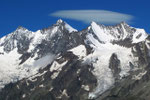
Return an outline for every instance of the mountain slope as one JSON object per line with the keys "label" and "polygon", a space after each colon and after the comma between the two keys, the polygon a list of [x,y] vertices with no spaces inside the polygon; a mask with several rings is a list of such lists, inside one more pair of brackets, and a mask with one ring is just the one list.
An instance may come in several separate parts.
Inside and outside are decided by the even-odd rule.
{"label": "mountain slope", "polygon": [[[142,29],[133,28],[124,22],[114,26],[109,26],[99,25],[94,22],[87,28],[79,32],[62,20],[58,20],[56,24],[48,28],[34,32],[28,31],[27,29],[20,27],[14,32],[5,37],[1,38],[0,43],[0,60],[3,66],[0,69],[2,77],[0,77],[0,83],[1,87],[5,86],[0,93],[0,99],[3,100],[7,99],[8,100],[76,100],[85,100],[89,99],[106,100],[115,100],[126,99],[124,100],[140,97],[137,99],[141,100],[149,98],[147,94],[150,89],[148,89],[141,95],[138,94],[146,89],[139,89],[135,93],[137,86],[144,87],[145,83],[148,88],[149,71],[148,68],[150,59],[149,55],[150,43],[150,39],[148,34]],[[10,57],[10,63],[6,60]]]}
{"label": "mountain slope", "polygon": [[[69,33],[73,31],[70,30],[77,31],[72,29],[67,23],[63,22],[60,20],[58,20],[56,24],[46,29],[40,30],[39,30],[36,32],[32,32],[22,27],[18,27],[17,30],[6,36],[0,39],[0,58],[1,66],[0,70],[1,74],[0,80],[0,87],[1,87],[5,86],[2,84],[4,84],[22,79],[22,78],[27,77],[34,74],[38,72],[39,68],[44,67],[50,63],[55,57],[59,53],[65,51],[65,49],[71,48],[79,44],[80,42],[80,40],[76,41],[75,39],[74,41],[74,37],[78,38],[79,37],[75,34]],[[67,29],[66,27],[67,24]]]}

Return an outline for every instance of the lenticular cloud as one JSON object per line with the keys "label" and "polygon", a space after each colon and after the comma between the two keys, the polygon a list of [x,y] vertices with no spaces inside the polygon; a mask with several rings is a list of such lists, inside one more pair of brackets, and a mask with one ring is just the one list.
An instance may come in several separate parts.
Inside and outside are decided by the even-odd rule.
{"label": "lenticular cloud", "polygon": [[128,22],[126,23],[131,23],[131,22],[134,17],[132,15],[121,13],[115,12],[104,10],[60,10],[62,11],[57,11],[53,13],[50,14],[50,16],[63,18],[75,20],[84,22],[85,23],[91,23],[89,22],[93,21],[104,24],[114,24],[119,23],[123,21]]}

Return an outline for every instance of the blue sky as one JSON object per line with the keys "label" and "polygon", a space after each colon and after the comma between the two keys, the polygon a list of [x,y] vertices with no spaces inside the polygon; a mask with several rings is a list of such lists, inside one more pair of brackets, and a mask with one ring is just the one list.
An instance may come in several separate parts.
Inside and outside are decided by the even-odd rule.
{"label": "blue sky", "polygon": [[[149,7],[150,1],[148,0],[0,0],[0,37],[1,37],[15,30],[18,26],[22,26],[32,31],[36,31],[36,30],[44,28],[56,23],[57,20],[61,18],[62,19],[75,28],[79,30],[86,28],[89,24],[87,21],[88,18],[84,18],[86,17],[82,15],[89,14],[88,11],[92,11],[91,14],[93,17],[91,18],[94,18],[94,16],[99,17],[101,18],[95,20],[99,22],[97,23],[106,24],[114,24],[114,22],[112,22],[114,16],[114,19],[118,19],[120,21],[119,19],[127,21],[130,25],[136,27],[140,28],[144,28],[149,34],[150,32],[150,5]],[[107,13],[111,12],[113,16],[109,17],[112,15],[106,15],[106,17],[102,16],[103,15],[102,11],[106,12]],[[77,11],[75,15],[83,14],[80,16],[76,16],[74,19],[74,11]],[[109,20],[108,22],[104,21],[103,17],[104,18]],[[68,14],[68,9],[72,14]],[[83,13],[80,12],[82,9]],[[119,18],[117,17],[120,16]]]}

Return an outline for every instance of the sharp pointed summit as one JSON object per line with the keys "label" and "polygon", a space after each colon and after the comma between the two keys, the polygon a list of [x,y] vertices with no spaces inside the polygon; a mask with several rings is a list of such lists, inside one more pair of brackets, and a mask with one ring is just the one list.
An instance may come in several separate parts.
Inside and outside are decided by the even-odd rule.
{"label": "sharp pointed summit", "polygon": [[29,30],[27,29],[26,28],[22,26],[17,26],[19,27],[15,30],[17,31],[22,30]]}
{"label": "sharp pointed summit", "polygon": [[57,20],[56,24],[61,24],[65,22],[61,19],[60,19],[58,20]]}

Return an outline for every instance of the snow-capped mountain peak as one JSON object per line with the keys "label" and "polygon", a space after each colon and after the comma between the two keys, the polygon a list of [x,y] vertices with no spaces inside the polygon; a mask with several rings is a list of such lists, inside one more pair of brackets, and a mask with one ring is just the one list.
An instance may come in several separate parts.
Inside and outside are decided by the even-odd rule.
{"label": "snow-capped mountain peak", "polygon": [[[56,23],[49,27],[35,32],[30,31],[22,27],[18,27],[15,31],[0,39],[0,60],[1,64],[0,69],[0,89],[4,87],[7,84],[12,82],[13,87],[8,85],[2,92],[6,90],[6,94],[0,92],[0,99],[4,97],[11,98],[7,100],[12,100],[12,97],[18,96],[18,100],[27,99],[33,96],[33,98],[38,98],[39,92],[42,92],[44,89],[44,94],[40,93],[44,96],[48,94],[49,98],[53,100],[61,99],[68,100],[72,99],[77,100],[83,100],[92,99],[96,98],[112,88],[115,84],[127,79],[128,75],[129,77],[135,80],[140,80],[147,72],[144,67],[150,62],[150,45],[149,47],[150,41],[148,38],[148,34],[142,29],[135,28],[130,26],[125,22],[112,26],[100,25],[93,21],[88,28],[81,31],[77,31],[64,21],[60,19]],[[18,91],[14,94],[8,93],[14,90]],[[130,83],[130,80],[126,81]]]}
{"label": "snow-capped mountain peak", "polygon": [[60,24],[64,22],[62,19],[58,19],[56,23],[56,24]]}
{"label": "snow-capped mountain peak", "polygon": [[124,22],[120,22],[122,23],[112,26],[107,26],[100,24],[100,25],[95,22],[92,22],[88,29],[93,31],[91,32],[95,34],[95,35],[99,40],[100,41],[104,43],[116,41],[123,41],[128,39],[133,43],[135,43],[143,41],[148,36],[146,32],[142,29],[132,27],[126,23]]}
{"label": "snow-capped mountain peak", "polygon": [[122,22],[118,24],[119,26],[119,24],[125,26],[126,25],[127,26],[131,26],[124,21],[122,21]]}
{"label": "snow-capped mountain peak", "polygon": [[91,28],[100,41],[105,42],[110,42],[113,38],[109,32],[106,31],[108,30],[105,30],[102,26],[97,24],[96,22],[92,22],[91,24]]}
{"label": "snow-capped mountain peak", "polygon": [[[5,83],[6,84],[10,82],[14,82],[17,79],[21,79],[24,77],[26,77],[34,74],[37,73],[40,68],[42,68],[42,66],[46,66],[52,62],[50,61],[53,61],[55,57],[58,53],[66,51],[66,50],[78,45],[79,44],[81,40],[79,40],[77,41],[78,34],[72,34],[72,32],[78,32],[68,24],[65,22],[61,20],[58,20],[55,24],[47,28],[33,32],[23,27],[19,27],[13,32],[7,35],[0,39],[0,62],[3,62],[3,64],[1,64],[0,72],[0,80],[4,79],[2,82],[0,81],[0,87],[3,87]],[[44,63],[46,64],[39,64],[43,59],[45,60]],[[6,71],[6,74],[9,70],[11,72],[6,75],[4,74]],[[11,81],[10,76],[12,76],[14,80],[12,80]],[[8,57],[9,59],[11,61],[8,61]],[[52,60],[47,60],[47,59],[51,59]],[[5,68],[6,69],[1,69],[1,68]],[[14,59],[13,57],[14,55]]]}
{"label": "snow-capped mountain peak", "polygon": [[26,28],[22,26],[17,26],[19,27],[15,30],[17,31],[22,30],[29,30],[27,29]]}
{"label": "snow-capped mountain peak", "polygon": [[56,25],[61,26],[62,26],[69,31],[69,33],[73,32],[77,32],[77,30],[75,29],[66,22],[61,19],[59,19],[56,23]]}

